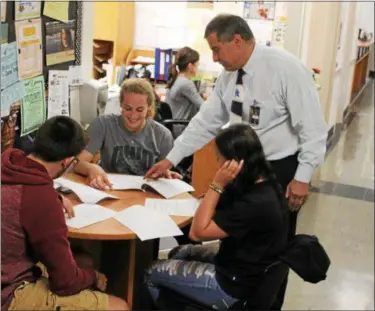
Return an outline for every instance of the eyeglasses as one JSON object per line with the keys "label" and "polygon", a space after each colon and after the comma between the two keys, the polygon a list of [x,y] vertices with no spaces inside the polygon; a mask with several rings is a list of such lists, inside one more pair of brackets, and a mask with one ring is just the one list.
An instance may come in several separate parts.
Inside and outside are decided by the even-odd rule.
{"label": "eyeglasses", "polygon": [[67,169],[68,169],[72,166],[75,166],[79,161],[80,160],[76,157],[74,157],[66,168]]}

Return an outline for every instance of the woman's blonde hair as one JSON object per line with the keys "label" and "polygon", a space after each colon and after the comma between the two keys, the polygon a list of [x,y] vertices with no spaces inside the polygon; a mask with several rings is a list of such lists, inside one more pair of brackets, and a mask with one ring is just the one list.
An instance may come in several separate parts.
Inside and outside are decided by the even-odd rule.
{"label": "woman's blonde hair", "polygon": [[155,114],[155,97],[153,88],[150,83],[146,80],[141,78],[131,78],[124,81],[121,86],[120,93],[120,105],[122,108],[124,96],[125,93],[133,93],[138,94],[145,95],[147,96],[148,112],[147,117],[149,118],[153,118]]}

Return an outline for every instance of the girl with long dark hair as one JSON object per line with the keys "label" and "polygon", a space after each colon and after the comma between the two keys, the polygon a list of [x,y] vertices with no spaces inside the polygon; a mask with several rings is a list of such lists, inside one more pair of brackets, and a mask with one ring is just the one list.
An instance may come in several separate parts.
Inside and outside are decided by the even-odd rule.
{"label": "girl with long dark hair", "polygon": [[158,301],[161,287],[168,288],[213,309],[227,309],[240,299],[247,298],[260,284],[263,273],[268,266],[277,261],[280,253],[285,249],[287,242],[287,202],[266,159],[260,142],[255,132],[246,124],[236,124],[221,131],[215,139],[218,164],[220,168],[217,172],[205,196],[195,214],[190,231],[190,238],[196,241],[220,240],[220,246],[218,250],[209,245],[189,245],[179,246],[171,251],[168,260],[156,261],[149,269],[146,275],[147,285],[154,301]]}

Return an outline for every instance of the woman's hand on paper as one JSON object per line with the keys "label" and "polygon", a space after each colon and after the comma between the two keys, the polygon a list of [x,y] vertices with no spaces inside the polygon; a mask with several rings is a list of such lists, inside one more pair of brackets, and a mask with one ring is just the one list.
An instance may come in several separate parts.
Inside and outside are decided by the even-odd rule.
{"label": "woman's hand on paper", "polygon": [[94,164],[90,167],[88,176],[89,184],[90,186],[101,190],[108,190],[112,189],[112,184],[108,179],[107,175],[103,169],[99,166],[95,164]]}
{"label": "woman's hand on paper", "polygon": [[222,166],[217,172],[213,181],[214,184],[223,189],[236,178],[238,174],[241,170],[243,166],[244,161],[242,159],[239,163],[235,160],[230,160],[232,161],[226,161]]}

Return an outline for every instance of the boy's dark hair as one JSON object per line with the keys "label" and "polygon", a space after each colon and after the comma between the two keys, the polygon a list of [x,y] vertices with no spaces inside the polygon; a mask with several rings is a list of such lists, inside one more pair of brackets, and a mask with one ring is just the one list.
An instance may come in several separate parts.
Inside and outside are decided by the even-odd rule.
{"label": "boy's dark hair", "polygon": [[72,119],[66,116],[56,116],[47,120],[39,129],[35,137],[33,144],[32,153],[37,157],[46,162],[57,162],[77,155],[85,148],[85,135],[83,130],[79,123]]}

